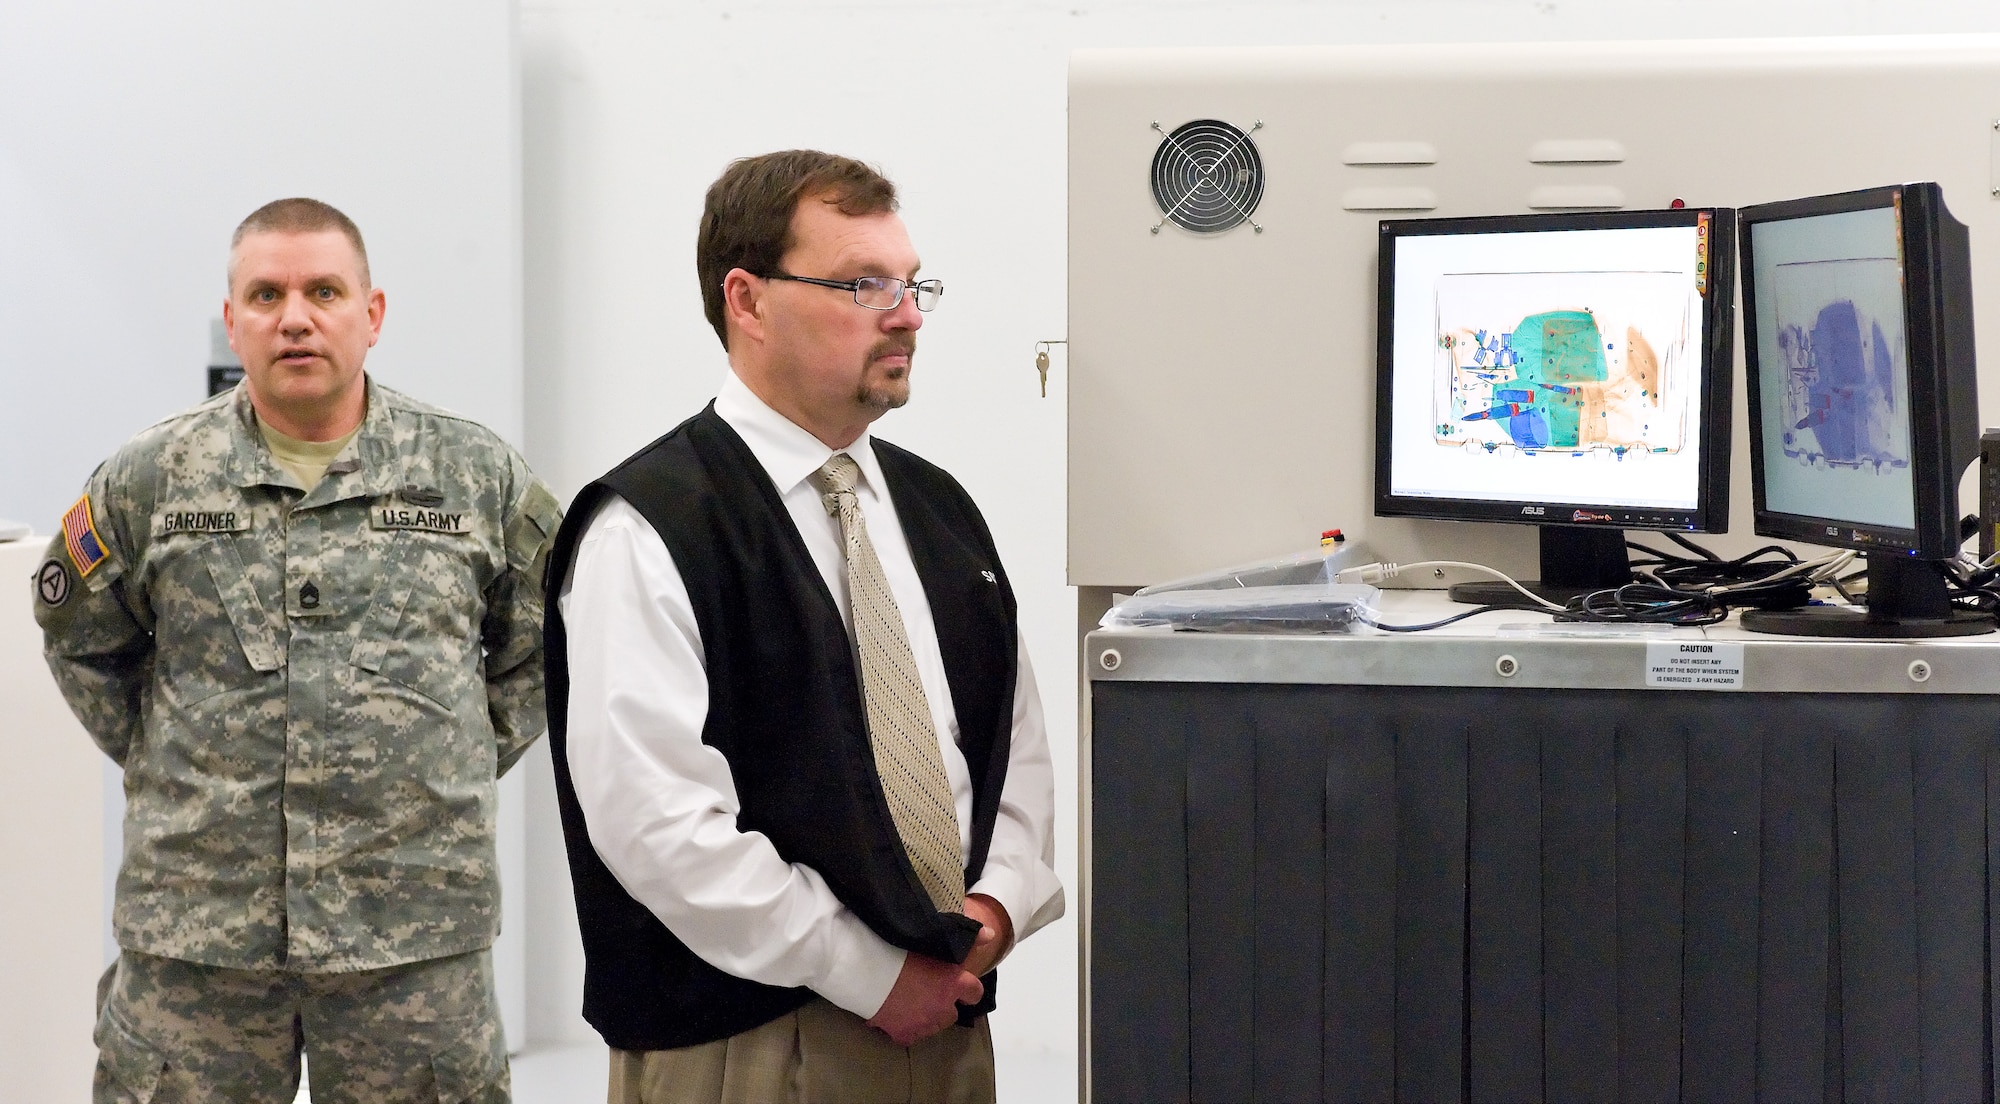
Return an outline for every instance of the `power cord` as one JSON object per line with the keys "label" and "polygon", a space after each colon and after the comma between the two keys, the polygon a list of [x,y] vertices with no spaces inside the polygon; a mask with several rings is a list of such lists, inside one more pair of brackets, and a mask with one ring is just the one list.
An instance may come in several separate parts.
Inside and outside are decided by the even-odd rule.
{"label": "power cord", "polygon": [[[1406,564],[1379,562],[1343,569],[1336,574],[1336,582],[1359,582],[1378,585],[1382,582],[1396,578],[1405,571],[1432,568],[1456,568],[1484,574],[1507,584],[1541,607],[1553,612],[1562,612],[1566,607],[1535,594],[1504,573],[1484,565],[1458,561],[1423,561]],[[1496,606],[1492,609],[1511,608]]]}
{"label": "power cord", "polygon": [[1421,632],[1443,627],[1484,613],[1500,611],[1550,613],[1545,610],[1525,610],[1520,607],[1495,605],[1484,605],[1461,612],[1443,619],[1424,624],[1410,625],[1381,622],[1373,619],[1364,613],[1356,616],[1358,620],[1376,629],[1388,632]]}
{"label": "power cord", "polygon": [[[1847,595],[1843,584],[1852,577],[1841,575],[1856,561],[1857,553],[1843,550],[1805,561],[1781,546],[1771,545],[1726,561],[1676,533],[1664,535],[1694,555],[1679,555],[1628,542],[1628,547],[1643,555],[1632,560],[1638,582],[1588,593],[1564,605],[1544,599],[1498,569],[1463,561],[1379,562],[1342,569],[1335,581],[1380,584],[1416,569],[1453,568],[1496,578],[1518,591],[1532,606],[1483,605],[1422,625],[1400,625],[1359,618],[1374,628],[1394,632],[1417,632],[1442,627],[1480,614],[1503,609],[1544,613],[1565,622],[1702,626],[1722,622],[1734,607],[1792,608],[1806,603],[1814,586],[1829,584]],[[1990,587],[1985,597],[2000,609],[2000,555],[1994,564],[1983,567]]]}

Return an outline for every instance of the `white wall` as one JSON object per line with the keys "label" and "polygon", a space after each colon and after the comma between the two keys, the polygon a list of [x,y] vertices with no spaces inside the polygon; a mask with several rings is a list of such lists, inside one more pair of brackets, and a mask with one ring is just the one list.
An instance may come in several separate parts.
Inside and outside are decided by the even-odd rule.
{"label": "white wall", "polygon": [[[360,224],[389,313],[367,368],[386,383],[479,419],[518,444],[521,438],[520,206],[517,20],[511,4],[492,0],[352,0],[335,6],[220,0],[149,4],[118,0],[63,3],[0,2],[0,517],[27,521],[47,535],[96,464],[139,429],[204,397],[212,321],[220,316],[229,233],[260,204],[287,195],[312,195],[337,205]],[[502,782],[501,862],[511,914],[525,883],[520,780]],[[513,1026],[524,1019],[523,925],[510,923],[495,954],[503,1008]],[[122,800],[115,767],[104,766],[105,864],[117,863]],[[28,760],[29,776],[58,786],[56,759]],[[97,779],[75,799],[99,805]],[[20,676],[47,683],[38,663]]]}
{"label": "white wall", "polygon": [[491,0],[355,0],[330,7],[228,0],[151,4],[114,0],[67,3],[0,2],[0,513],[49,534],[95,465],[139,429],[204,397],[212,320],[220,317],[229,234],[243,217],[271,198],[304,194],[330,201],[357,221],[369,246],[372,274],[389,301],[383,334],[367,365],[383,381],[480,419],[514,442],[521,438],[519,274],[518,80],[511,6]]}
{"label": "white wall", "polygon": [[[1022,620],[1042,682],[1057,753],[1064,869],[1074,875],[1075,603],[1064,576],[1064,359],[1058,350],[1048,400],[1037,399],[1033,343],[1065,331],[1065,89],[1068,51],[1098,46],[1723,37],[2000,30],[2000,8],[1986,0],[1604,0],[1356,0],[1232,3],[1209,0],[852,0],[748,0],[702,5],[574,0],[522,0],[527,300],[527,438],[530,455],[566,494],[700,407],[724,370],[719,347],[702,319],[692,266],[692,239],[703,191],[730,158],[791,146],[823,147],[879,163],[904,189],[906,218],[925,263],[951,290],[924,330],[914,401],[877,428],[958,474],[986,510],[1022,601]],[[554,891],[563,874],[544,762],[536,761],[531,798],[531,1031],[546,1037],[591,1037],[574,1017],[581,972],[566,895]],[[995,1031],[1001,1049],[1075,1053],[1075,905],[1069,919],[1025,944],[1009,965]],[[1259,288],[1218,288],[1241,299],[1244,324],[1254,324]]]}

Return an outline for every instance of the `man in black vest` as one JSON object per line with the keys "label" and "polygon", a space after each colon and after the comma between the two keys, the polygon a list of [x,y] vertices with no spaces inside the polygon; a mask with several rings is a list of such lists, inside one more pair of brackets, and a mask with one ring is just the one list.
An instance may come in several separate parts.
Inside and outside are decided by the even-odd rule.
{"label": "man in black vest", "polygon": [[581,492],[558,539],[548,574],[549,710],[558,790],[586,954],[584,1013],[611,1046],[611,1102],[994,1100],[988,1012],[994,1005],[995,965],[1018,940],[1062,914],[1063,892],[1053,872],[1053,780],[1038,696],[1016,626],[1014,598],[979,510],[949,474],[867,432],[876,418],[908,401],[915,336],[943,284],[922,278],[889,181],[861,163],[810,150],[739,160],[709,189],[696,254],[706,310],[731,367],[715,402]]}

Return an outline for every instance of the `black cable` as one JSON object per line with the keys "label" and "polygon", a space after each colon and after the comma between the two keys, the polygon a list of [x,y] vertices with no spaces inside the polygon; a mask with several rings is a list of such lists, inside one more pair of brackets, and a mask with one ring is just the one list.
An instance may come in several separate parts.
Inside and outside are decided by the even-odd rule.
{"label": "black cable", "polygon": [[[1760,582],[1802,562],[1790,550],[1778,545],[1768,545],[1742,556],[1727,560],[1722,559],[1678,533],[1668,532],[1664,536],[1698,554],[1694,559],[1663,552],[1635,542],[1628,542],[1627,546],[1651,558],[1633,558],[1632,563],[1636,571],[1667,587],[1704,590],[1716,586],[1732,586]],[[1640,570],[1657,565],[1653,571]]]}
{"label": "black cable", "polygon": [[1556,611],[1545,608],[1501,605],[1485,605],[1462,612],[1438,621],[1419,625],[1388,624],[1372,620],[1365,614],[1357,615],[1357,619],[1379,630],[1390,632],[1418,632],[1439,628],[1480,614],[1499,611],[1518,612],[1536,612],[1555,615]]}
{"label": "black cable", "polygon": [[[1626,547],[1637,553],[1630,560],[1637,582],[1584,594],[1559,611],[1527,605],[1486,605],[1425,625],[1395,625],[1360,619],[1378,629],[1391,632],[1417,632],[1442,627],[1479,614],[1504,609],[1545,613],[1562,622],[1622,624],[1656,624],[1697,627],[1723,622],[1734,608],[1794,608],[1807,604],[1817,582],[1798,568],[1804,561],[1790,549],[1774,543],[1726,560],[1674,531],[1663,535],[1693,555],[1681,555],[1628,541]],[[1965,607],[2000,611],[2000,565],[1965,577],[1948,568],[1946,577],[1955,584],[1954,603]],[[1866,576],[1865,570],[1824,581],[1851,603],[1861,604],[1846,585]]]}
{"label": "black cable", "polygon": [[[1807,604],[1814,585],[1829,585],[1851,604],[1865,604],[1865,596],[1857,597],[1848,585],[1866,578],[1866,568],[1816,583],[1808,574],[1794,570],[1804,561],[1790,549],[1773,543],[1732,559],[1723,559],[1674,531],[1662,534],[1694,555],[1679,555],[1628,541],[1626,547],[1640,554],[1630,560],[1638,582],[1584,594],[1559,611],[1528,605],[1485,605],[1422,626],[1386,624],[1361,616],[1362,622],[1387,632],[1418,632],[1442,627],[1482,613],[1507,610],[1545,613],[1559,622],[1653,624],[1697,627],[1719,623],[1735,608],[1793,608]],[[2000,613],[2000,566],[1975,569],[1953,562],[1943,572],[1952,589],[1951,602],[1961,608]]]}
{"label": "black cable", "polygon": [[1636,583],[1586,594],[1576,599],[1564,613],[1557,615],[1558,620],[1598,623],[1642,623],[1697,626],[1718,623],[1728,616],[1728,603],[1715,595],[1649,583]]}
{"label": "black cable", "polygon": [[1665,531],[1664,535],[1670,540],[1693,552],[1704,561],[1719,562],[1719,557],[1709,550],[1701,547],[1683,534],[1673,531]]}

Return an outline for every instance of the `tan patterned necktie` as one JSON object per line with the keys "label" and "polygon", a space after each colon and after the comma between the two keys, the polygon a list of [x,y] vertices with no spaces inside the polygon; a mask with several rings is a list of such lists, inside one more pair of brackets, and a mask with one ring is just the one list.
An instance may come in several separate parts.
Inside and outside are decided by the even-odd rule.
{"label": "tan patterned necktie", "polygon": [[877,768],[900,839],[924,887],[938,911],[963,912],[964,876],[955,804],[929,708],[902,619],[865,526],[855,492],[858,464],[845,453],[832,456],[811,478],[830,514],[839,517],[844,539],[854,636],[859,662],[868,731]]}

